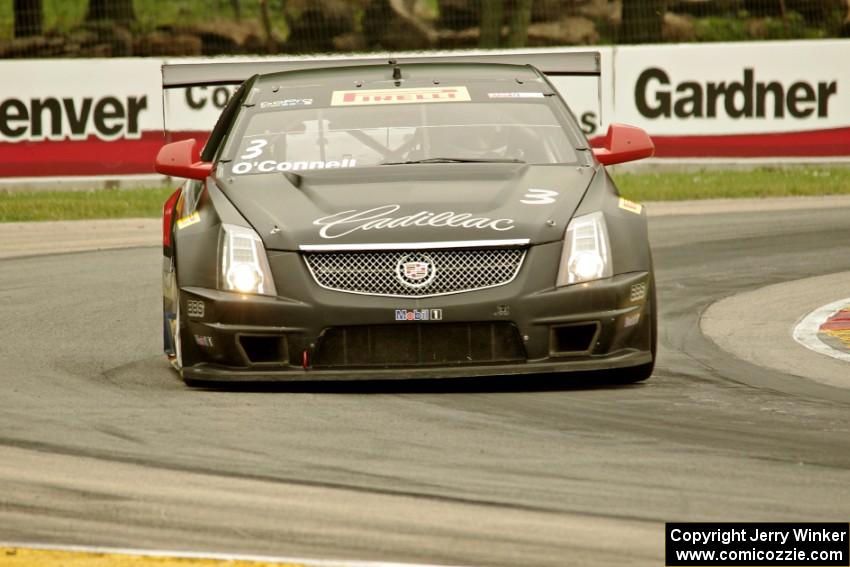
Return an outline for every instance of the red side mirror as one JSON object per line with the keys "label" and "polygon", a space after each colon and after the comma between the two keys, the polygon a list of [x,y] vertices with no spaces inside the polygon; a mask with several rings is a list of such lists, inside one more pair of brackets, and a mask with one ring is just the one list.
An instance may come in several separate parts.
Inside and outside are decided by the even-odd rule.
{"label": "red side mirror", "polygon": [[623,124],[611,124],[607,132],[603,148],[594,148],[593,154],[602,165],[611,165],[650,157],[654,154],[655,146],[648,134],[640,128]]}
{"label": "red side mirror", "polygon": [[167,144],[160,149],[155,160],[155,170],[159,173],[174,177],[202,180],[210,175],[213,163],[200,161],[200,150],[196,139],[188,139]]}

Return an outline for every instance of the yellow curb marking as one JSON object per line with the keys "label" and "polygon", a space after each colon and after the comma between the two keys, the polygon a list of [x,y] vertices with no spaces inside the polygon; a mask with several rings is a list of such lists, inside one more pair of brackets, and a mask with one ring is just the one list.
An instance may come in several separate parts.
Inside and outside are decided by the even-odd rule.
{"label": "yellow curb marking", "polygon": [[[844,346],[850,349],[850,322],[847,323],[847,328],[829,329],[819,329],[819,333],[836,339],[842,342]],[[830,316],[823,324],[834,322],[837,317],[850,312],[850,305],[843,307]]]}
{"label": "yellow curb marking", "polygon": [[820,331],[820,333],[837,339],[843,343],[850,349],[850,329],[843,329],[841,330],[826,330]]}
{"label": "yellow curb marking", "polygon": [[0,547],[0,566],[5,567],[226,567],[306,567],[302,564],[286,563],[273,563],[261,561],[205,559],[199,558],[156,557],[110,553],[82,552],[32,549],[11,547]]}

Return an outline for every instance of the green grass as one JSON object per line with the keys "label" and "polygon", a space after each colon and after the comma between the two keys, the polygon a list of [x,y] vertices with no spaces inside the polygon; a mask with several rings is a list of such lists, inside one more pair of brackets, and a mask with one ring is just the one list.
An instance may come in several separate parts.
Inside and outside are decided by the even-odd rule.
{"label": "green grass", "polygon": [[158,189],[30,192],[0,193],[0,222],[60,220],[152,217],[159,217],[163,204],[174,189]]}
{"label": "green grass", "polygon": [[716,170],[693,173],[644,173],[640,174],[620,173],[613,176],[623,196],[638,201],[682,200],[695,199],[780,197],[850,194],[850,168],[809,168],[772,169],[759,169],[747,171]]}
{"label": "green grass", "polygon": [[[642,174],[620,173],[613,176],[623,196],[636,201],[680,200],[722,198],[746,198],[850,194],[850,168],[796,168],[792,169],[762,169],[750,171],[708,171],[696,173],[648,173]],[[162,205],[174,189],[159,189],[30,192],[0,193],[0,222],[118,218],[159,217]]]}

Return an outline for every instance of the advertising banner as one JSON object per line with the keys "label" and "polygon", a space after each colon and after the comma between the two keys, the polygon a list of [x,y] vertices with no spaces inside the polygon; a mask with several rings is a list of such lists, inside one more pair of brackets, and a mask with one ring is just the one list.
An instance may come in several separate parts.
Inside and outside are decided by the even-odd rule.
{"label": "advertising banner", "polygon": [[[602,77],[552,77],[553,82],[569,104],[585,134],[597,145],[612,121],[643,127],[655,140],[658,158],[781,158],[785,157],[850,158],[850,65],[846,65],[846,53],[850,53],[850,40],[665,45],[583,48],[601,53]],[[164,141],[166,128],[172,141],[193,136],[204,140],[236,86],[205,86],[170,90],[163,100],[160,69],[165,60],[156,58],[136,59],[9,60],[0,62],[4,76],[13,78],[0,84],[0,178],[98,176],[119,178],[124,175],[153,173],[153,159]],[[204,59],[181,59],[173,62],[202,63]]]}
{"label": "advertising banner", "polygon": [[847,40],[806,41],[638,46],[617,48],[614,55],[614,115],[617,121],[641,127],[654,136],[658,157],[751,157],[850,156],[850,67],[846,60],[850,45]]}
{"label": "advertising banner", "polygon": [[0,69],[6,78],[0,85],[0,177],[120,175],[152,172],[152,159],[162,142],[162,99],[159,87],[161,61],[152,59],[118,59],[88,60],[64,59],[60,60],[14,60],[0,62]]}

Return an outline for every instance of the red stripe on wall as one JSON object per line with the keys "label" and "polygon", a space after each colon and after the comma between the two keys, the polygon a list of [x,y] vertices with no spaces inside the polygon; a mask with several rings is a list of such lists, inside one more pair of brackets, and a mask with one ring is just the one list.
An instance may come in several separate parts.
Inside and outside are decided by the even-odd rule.
{"label": "red stripe on wall", "polygon": [[[652,136],[656,149],[656,157],[671,158],[718,158],[795,157],[850,157],[850,128],[838,128],[834,129],[789,133],[688,136]],[[597,146],[601,145],[603,137],[591,139],[592,145]]]}
{"label": "red stripe on wall", "polygon": [[[165,142],[164,133],[155,131],[143,132],[140,139],[104,141],[92,136],[84,140],[42,141],[36,142],[0,143],[0,177],[81,176],[101,176],[139,174],[152,174],[155,156]],[[182,132],[172,134],[172,142],[192,137],[205,141],[209,132]]]}
{"label": "red stripe on wall", "polygon": [[[0,177],[79,176],[104,176],[154,173],[153,164],[157,152],[166,140],[162,132],[143,132],[141,139],[105,141],[92,137],[78,141],[51,141],[8,143],[0,142]],[[703,136],[652,136],[656,146],[656,156],[666,158],[708,158],[713,157],[734,158],[775,157],[850,157],[850,128],[834,129],[792,133]],[[194,137],[205,141],[208,132],[179,132],[171,134],[173,141]],[[591,139],[594,146],[599,145],[603,139],[599,137]]]}
{"label": "red stripe on wall", "polygon": [[689,137],[652,137],[656,142],[659,157],[807,157],[850,156],[850,128],[833,129],[792,133]]}

